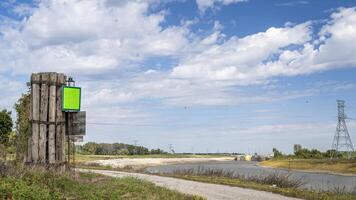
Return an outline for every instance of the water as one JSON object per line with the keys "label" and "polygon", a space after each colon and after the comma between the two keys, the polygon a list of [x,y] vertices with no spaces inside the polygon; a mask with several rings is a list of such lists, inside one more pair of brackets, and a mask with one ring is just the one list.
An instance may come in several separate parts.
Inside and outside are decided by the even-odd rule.
{"label": "water", "polygon": [[[256,162],[232,161],[227,161],[225,162],[211,162],[201,163],[181,164],[169,165],[150,167],[146,169],[147,172],[154,173],[171,173],[177,170],[192,169],[197,169],[201,167],[212,169],[222,169],[226,171],[232,171],[237,174],[248,176],[261,176],[270,174],[275,173],[288,173],[288,170],[267,168],[258,166]],[[356,192],[356,175],[354,176],[331,175],[331,174],[312,172],[306,172],[290,171],[292,177],[295,178],[300,179],[306,184],[300,187],[305,189],[309,189],[325,191],[332,191],[336,189],[336,188],[343,189],[350,192]]]}

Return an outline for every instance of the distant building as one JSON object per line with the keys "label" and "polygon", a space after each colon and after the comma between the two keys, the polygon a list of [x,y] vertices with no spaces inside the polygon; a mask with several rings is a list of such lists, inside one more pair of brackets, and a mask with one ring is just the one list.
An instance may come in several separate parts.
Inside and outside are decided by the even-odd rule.
{"label": "distant building", "polygon": [[245,155],[242,157],[243,161],[251,161],[252,160],[252,156],[250,155]]}
{"label": "distant building", "polygon": [[244,156],[246,155],[243,154],[238,154],[240,155],[235,155],[235,161],[243,161],[244,160]]}

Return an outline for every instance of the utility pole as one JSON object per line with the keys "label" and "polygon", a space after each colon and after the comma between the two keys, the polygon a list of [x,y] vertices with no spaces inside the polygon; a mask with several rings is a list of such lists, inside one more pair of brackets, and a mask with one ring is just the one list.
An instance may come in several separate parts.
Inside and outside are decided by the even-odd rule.
{"label": "utility pole", "polygon": [[347,117],[344,110],[345,106],[345,101],[341,100],[337,100],[338,108],[338,121],[335,134],[332,145],[332,150],[335,150],[336,153],[341,152],[346,152],[348,156],[348,158],[351,158],[352,153],[354,150],[352,142],[346,125],[345,119],[347,119]]}

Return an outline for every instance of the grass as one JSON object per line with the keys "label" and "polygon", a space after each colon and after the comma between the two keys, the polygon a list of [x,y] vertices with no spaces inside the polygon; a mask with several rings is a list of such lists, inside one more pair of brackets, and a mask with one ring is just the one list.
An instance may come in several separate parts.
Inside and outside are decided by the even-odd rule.
{"label": "grass", "polygon": [[176,170],[172,173],[175,175],[200,175],[212,177],[223,177],[232,178],[249,182],[253,182],[261,184],[274,185],[275,187],[288,188],[299,188],[299,187],[304,185],[305,183],[300,179],[296,179],[291,177],[291,174],[285,173],[278,173],[270,174],[266,176],[249,176],[238,174],[233,171],[223,170],[225,169],[206,168],[200,165],[197,169],[193,168],[187,169],[182,169]]}
{"label": "grass", "polygon": [[75,155],[76,163],[80,163],[89,161],[102,160],[110,159],[129,158],[211,158],[222,157],[226,157],[226,155],[219,155],[221,154],[213,155],[203,155],[183,154],[163,154],[143,155],[89,155],[77,154]]}
{"label": "grass", "polygon": [[349,160],[345,159],[332,160],[330,159],[296,159],[292,160],[270,160],[262,162],[259,164],[262,166],[274,167],[278,168],[293,169],[302,170],[315,171],[335,173],[346,174],[356,174],[356,159]]}
{"label": "grass", "polygon": [[160,175],[202,182],[235,186],[271,192],[280,194],[286,196],[300,198],[310,200],[356,200],[356,195],[345,191],[345,189],[340,188],[336,188],[330,192],[322,192],[298,189],[303,183],[298,180],[293,180],[290,176],[281,174],[276,174],[268,176],[262,177],[250,177],[235,175],[231,172],[221,170],[217,170],[207,169],[202,168],[197,170],[189,169],[177,171],[171,174],[160,174]]}
{"label": "grass", "polygon": [[152,183],[134,178],[113,178],[100,175],[87,173],[67,174],[58,174],[53,171],[45,171],[37,169],[27,170],[29,169],[23,168],[14,170],[3,165],[0,169],[0,199],[65,199],[139,199],[169,199],[186,200],[203,199],[200,197],[187,195],[161,187],[156,186]]}
{"label": "grass", "polygon": [[143,169],[141,168],[135,168],[131,166],[119,167],[113,167],[109,165],[101,165],[96,163],[93,163],[89,164],[79,164],[74,167],[84,169],[102,170],[118,171],[131,172],[135,172],[142,173],[143,171]]}

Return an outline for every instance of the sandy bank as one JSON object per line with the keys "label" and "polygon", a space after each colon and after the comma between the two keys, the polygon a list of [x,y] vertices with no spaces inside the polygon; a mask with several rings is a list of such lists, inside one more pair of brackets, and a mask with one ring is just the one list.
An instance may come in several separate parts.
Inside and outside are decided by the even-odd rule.
{"label": "sandy bank", "polygon": [[93,165],[110,166],[116,168],[121,168],[128,167],[139,168],[152,166],[165,165],[171,164],[190,163],[204,162],[215,161],[229,161],[233,160],[233,157],[220,157],[216,158],[123,158],[117,159],[101,160],[91,161],[84,163],[87,165]]}

